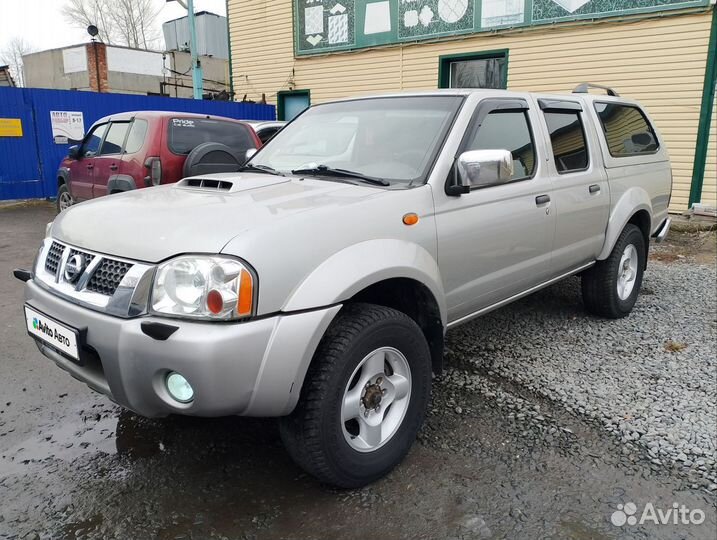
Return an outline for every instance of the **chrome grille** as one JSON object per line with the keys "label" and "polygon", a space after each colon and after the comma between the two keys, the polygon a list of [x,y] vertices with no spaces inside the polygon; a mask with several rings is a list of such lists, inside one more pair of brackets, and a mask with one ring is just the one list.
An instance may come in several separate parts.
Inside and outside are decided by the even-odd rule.
{"label": "chrome grille", "polygon": [[48,252],[45,262],[45,267],[46,271],[56,277],[64,249],[64,246],[56,242],[53,242]]}
{"label": "chrome grille", "polygon": [[92,275],[87,285],[86,289],[90,291],[109,296],[114,294],[126,273],[132,268],[132,264],[120,261],[104,258]]}
{"label": "chrome grille", "polygon": [[[150,286],[156,266],[145,263],[107,257],[100,253],[68,245],[50,238],[45,238],[33,279],[43,288],[73,303],[114,316],[129,318],[146,313]],[[77,275],[77,268],[81,268],[81,274]],[[69,269],[69,279],[65,274]]]}
{"label": "chrome grille", "polygon": [[95,256],[92,254],[75,249],[71,249],[68,258],[70,259],[74,256],[79,254],[80,255],[84,258],[85,264],[88,265],[93,260]]}

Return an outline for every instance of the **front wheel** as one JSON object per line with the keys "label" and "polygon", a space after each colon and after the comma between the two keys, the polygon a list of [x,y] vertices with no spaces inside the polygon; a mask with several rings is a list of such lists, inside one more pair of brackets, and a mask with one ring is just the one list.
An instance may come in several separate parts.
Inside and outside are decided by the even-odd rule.
{"label": "front wheel", "polygon": [[410,448],[423,422],[430,394],[431,376],[431,363],[428,345],[422,331],[411,318],[396,310],[369,304],[347,305],[328,330],[319,346],[304,383],[298,405],[292,414],[280,420],[280,434],[290,455],[305,470],[323,482],[345,488],[361,487],[385,475],[402,460]]}
{"label": "front wheel", "polygon": [[66,184],[62,183],[59,187],[58,192],[56,204],[58,214],[59,213],[73,205],[75,201],[74,200]]}
{"label": "front wheel", "polygon": [[608,258],[603,261],[599,261],[590,269],[582,275],[582,295],[587,310],[595,315],[615,319],[624,317],[630,313],[636,302],[641,287],[645,263],[646,251],[645,240],[641,231],[638,227],[629,223],[622,232]]}

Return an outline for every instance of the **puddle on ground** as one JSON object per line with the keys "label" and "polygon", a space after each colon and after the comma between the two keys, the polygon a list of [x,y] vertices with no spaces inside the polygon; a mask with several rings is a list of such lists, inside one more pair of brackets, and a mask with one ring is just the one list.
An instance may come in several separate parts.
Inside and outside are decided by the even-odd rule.
{"label": "puddle on ground", "polygon": [[[528,538],[551,537],[600,540],[620,537],[626,532],[610,524],[609,517],[619,504],[652,502],[667,509],[675,501],[706,510],[708,517],[704,526],[688,528],[634,528],[626,537],[643,538],[709,538],[715,526],[714,497],[685,489],[673,479],[623,457],[620,448],[582,420],[543,403],[547,420],[573,428],[551,439],[542,428],[509,418],[495,403],[438,380],[436,395],[424,431],[405,462],[386,478],[361,490],[339,491],[318,484],[292,463],[279,441],[275,420],[232,418],[211,419],[175,418],[148,420],[110,405],[74,409],[38,436],[24,439],[22,445],[6,451],[0,463],[0,488],[10,495],[1,509],[0,536],[6,533],[51,535],[58,538],[156,538],[160,540],[221,537],[286,538],[365,538],[365,532],[357,523],[380,523],[381,535],[388,538]],[[451,400],[459,394],[463,412],[455,415]]]}

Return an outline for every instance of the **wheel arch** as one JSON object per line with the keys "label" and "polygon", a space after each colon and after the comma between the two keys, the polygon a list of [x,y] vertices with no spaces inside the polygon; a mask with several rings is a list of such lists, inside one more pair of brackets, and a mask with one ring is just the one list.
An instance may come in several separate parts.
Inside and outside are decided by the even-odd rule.
{"label": "wheel arch", "polygon": [[447,319],[447,309],[438,265],[429,252],[417,244],[401,240],[382,239],[363,242],[343,249],[326,260],[298,285],[281,311],[296,311],[331,305],[362,302],[375,304],[393,308],[405,313],[415,321],[424,333],[430,347],[434,371],[440,373],[442,366],[443,342]]}
{"label": "wheel arch", "polygon": [[649,241],[652,228],[652,206],[649,196],[645,190],[640,188],[633,188],[624,193],[615,205],[609,219],[603,248],[597,258],[599,260],[604,260],[608,258],[625,226],[629,224],[634,224],[641,230],[645,243],[645,265],[647,261],[647,252],[649,248]]}
{"label": "wheel arch", "polygon": [[70,182],[69,183],[70,174],[69,170],[65,167],[58,169],[57,174],[57,188],[64,184],[69,186]]}
{"label": "wheel arch", "polygon": [[117,174],[109,177],[107,187],[108,194],[129,191],[137,189],[135,181],[133,177],[125,174]]}
{"label": "wheel arch", "polygon": [[395,309],[409,316],[419,326],[425,337],[431,353],[432,369],[435,374],[441,374],[443,365],[444,329],[439,304],[430,289],[417,280],[409,278],[391,278],[375,283],[361,290],[348,300],[345,304],[362,303],[374,304]]}

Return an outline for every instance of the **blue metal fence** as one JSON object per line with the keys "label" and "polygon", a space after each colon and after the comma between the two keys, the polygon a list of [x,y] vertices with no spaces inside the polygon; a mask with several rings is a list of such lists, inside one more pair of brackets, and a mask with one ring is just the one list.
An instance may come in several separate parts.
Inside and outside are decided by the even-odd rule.
{"label": "blue metal fence", "polygon": [[55,143],[52,134],[50,111],[77,111],[83,113],[86,132],[98,118],[118,112],[140,110],[162,110],[216,115],[239,119],[272,120],[276,118],[275,106],[270,105],[171,98],[163,97],[56,90],[13,88],[0,87],[0,118],[18,118],[22,121],[23,137],[0,137],[0,200],[54,197],[57,193],[56,172],[58,165],[67,152],[69,145]]}

